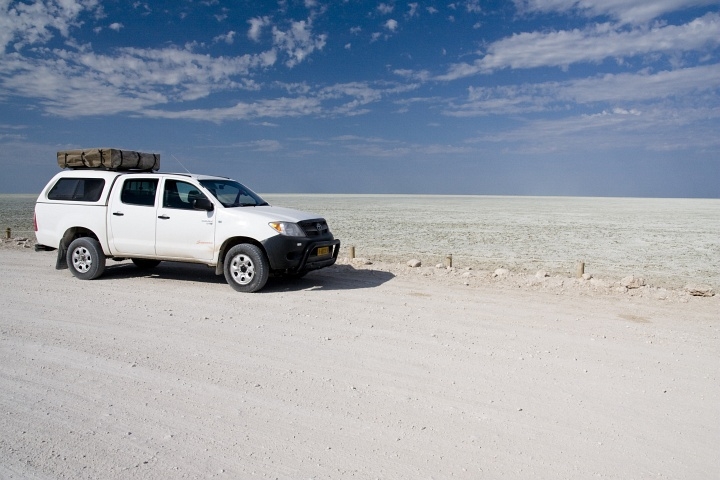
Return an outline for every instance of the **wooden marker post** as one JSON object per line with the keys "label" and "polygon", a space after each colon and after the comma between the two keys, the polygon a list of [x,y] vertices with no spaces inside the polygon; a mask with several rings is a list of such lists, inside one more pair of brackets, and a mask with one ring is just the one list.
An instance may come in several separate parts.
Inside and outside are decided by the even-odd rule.
{"label": "wooden marker post", "polygon": [[576,276],[579,278],[583,277],[585,264],[584,262],[578,262],[577,264],[576,271]]}

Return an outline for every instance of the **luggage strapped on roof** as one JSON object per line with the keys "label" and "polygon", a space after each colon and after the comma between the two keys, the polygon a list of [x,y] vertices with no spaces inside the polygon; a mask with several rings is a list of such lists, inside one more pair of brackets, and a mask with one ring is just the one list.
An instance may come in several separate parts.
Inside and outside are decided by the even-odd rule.
{"label": "luggage strapped on roof", "polygon": [[82,149],[62,151],[57,151],[57,158],[58,164],[62,169],[69,168],[88,168],[116,170],[157,171],[160,167],[160,155],[158,154],[109,148],[95,148],[93,149]]}

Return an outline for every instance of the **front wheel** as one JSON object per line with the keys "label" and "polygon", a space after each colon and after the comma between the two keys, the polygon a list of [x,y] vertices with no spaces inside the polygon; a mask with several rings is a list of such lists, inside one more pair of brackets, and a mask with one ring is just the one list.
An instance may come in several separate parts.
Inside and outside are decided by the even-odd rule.
{"label": "front wheel", "polygon": [[226,255],[224,262],[224,275],[228,284],[236,291],[250,293],[258,291],[264,287],[267,281],[269,274],[269,267],[264,254],[261,249],[254,245],[250,244],[240,244],[231,248]]}
{"label": "front wheel", "polygon": [[83,280],[91,280],[101,276],[105,269],[106,263],[106,258],[98,241],[89,237],[82,237],[74,240],[69,245],[66,259],[68,267],[74,276]]}

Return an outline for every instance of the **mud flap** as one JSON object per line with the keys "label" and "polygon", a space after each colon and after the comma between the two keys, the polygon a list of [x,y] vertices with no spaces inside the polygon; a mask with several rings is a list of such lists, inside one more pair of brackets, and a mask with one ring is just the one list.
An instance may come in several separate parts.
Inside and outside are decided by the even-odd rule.
{"label": "mud flap", "polygon": [[66,259],[67,255],[67,247],[64,243],[64,241],[61,241],[58,250],[57,258],[56,263],[56,267],[55,265],[56,270],[66,269],[68,268]]}

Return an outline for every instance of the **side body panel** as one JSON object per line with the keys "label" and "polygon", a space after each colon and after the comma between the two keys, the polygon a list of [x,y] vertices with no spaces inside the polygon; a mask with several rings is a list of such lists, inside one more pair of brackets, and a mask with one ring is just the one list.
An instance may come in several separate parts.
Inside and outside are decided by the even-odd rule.
{"label": "side body panel", "polygon": [[112,254],[108,246],[107,229],[107,197],[116,178],[122,174],[114,172],[91,172],[90,177],[104,179],[104,185],[97,201],[91,202],[83,202],[68,200],[49,199],[48,195],[56,184],[63,178],[88,178],[87,171],[81,174],[71,171],[66,171],[58,174],[51,180],[38,197],[35,208],[35,217],[37,225],[36,238],[39,244],[58,249],[63,236],[70,228],[82,228],[91,231],[98,239],[105,254]]}
{"label": "side body panel", "polygon": [[193,209],[193,201],[198,198],[208,198],[194,179],[165,177],[161,185],[161,192],[157,214],[156,239],[155,243],[157,255],[164,258],[169,258],[209,262],[213,262],[215,251],[215,229],[217,213],[217,207],[211,211]]}
{"label": "side body panel", "polygon": [[108,210],[109,240],[114,254],[120,256],[155,256],[155,237],[157,218],[157,188],[160,178],[156,175],[129,175],[118,180],[110,195]]}

